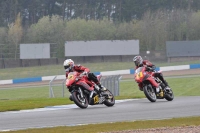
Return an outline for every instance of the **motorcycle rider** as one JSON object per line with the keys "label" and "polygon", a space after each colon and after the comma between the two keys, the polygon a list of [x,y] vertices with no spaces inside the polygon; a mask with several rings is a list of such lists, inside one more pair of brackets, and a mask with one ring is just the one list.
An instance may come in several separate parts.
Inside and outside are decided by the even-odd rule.
{"label": "motorcycle rider", "polygon": [[[138,55],[134,57],[133,60],[135,64],[137,70],[138,66],[139,67],[145,66],[147,71],[152,71],[154,72],[153,76],[158,77],[165,85],[166,86],[165,89],[168,90],[170,89],[168,83],[167,84],[166,80],[164,80],[162,73],[156,72],[155,70],[156,68],[157,67],[148,60],[143,60],[141,56]],[[160,92],[159,85],[156,83],[155,82],[156,87],[155,85],[156,89],[156,93],[159,93]],[[140,90],[142,91],[142,87],[141,84],[138,84]]]}
{"label": "motorcycle rider", "polygon": [[95,74],[91,73],[89,69],[85,67],[80,65],[79,63],[79,65],[75,65],[73,60],[71,59],[66,59],[63,64],[66,74],[66,79],[68,76],[69,72],[71,72],[75,71],[79,73],[81,73],[81,75],[87,75],[88,79],[96,83],[99,87],[101,92],[105,91],[104,90],[104,86],[102,86],[100,82],[98,80],[96,76],[97,75],[93,75]]}

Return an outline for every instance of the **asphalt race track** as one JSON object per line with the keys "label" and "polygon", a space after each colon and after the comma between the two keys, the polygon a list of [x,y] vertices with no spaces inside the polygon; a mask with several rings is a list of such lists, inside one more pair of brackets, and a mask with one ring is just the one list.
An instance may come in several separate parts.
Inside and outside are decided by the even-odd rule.
{"label": "asphalt race track", "polygon": [[107,107],[104,105],[100,105],[90,106],[86,109],[81,109],[74,105],[56,106],[43,108],[39,109],[29,110],[16,111],[4,112],[0,112],[0,131],[19,130],[19,129],[36,128],[48,127],[61,126],[71,126],[84,124],[99,123],[113,122],[126,121],[143,120],[156,119],[163,119],[179,117],[196,116],[200,116],[200,96],[193,96],[189,97],[177,97],[172,101],[166,101],[165,99],[159,100],[153,104],[146,99],[134,99],[123,101],[122,100],[116,101],[116,104],[112,107]]}

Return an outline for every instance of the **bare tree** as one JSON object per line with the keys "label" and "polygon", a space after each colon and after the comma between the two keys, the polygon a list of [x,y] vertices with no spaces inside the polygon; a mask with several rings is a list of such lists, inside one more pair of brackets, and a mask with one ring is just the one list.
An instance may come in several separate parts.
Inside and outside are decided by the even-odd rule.
{"label": "bare tree", "polygon": [[15,56],[15,60],[17,57],[17,52],[18,46],[21,41],[23,35],[23,31],[21,23],[21,20],[20,13],[18,13],[17,17],[14,23],[9,24],[8,27],[9,27],[8,34],[8,40],[10,43],[15,45],[15,50],[14,54]]}

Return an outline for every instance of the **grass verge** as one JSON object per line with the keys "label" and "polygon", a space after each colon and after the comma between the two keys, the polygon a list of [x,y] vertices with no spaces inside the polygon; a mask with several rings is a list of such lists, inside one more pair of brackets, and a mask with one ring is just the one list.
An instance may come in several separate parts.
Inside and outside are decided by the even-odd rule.
{"label": "grass verge", "polygon": [[23,99],[15,100],[17,99],[13,100],[0,100],[0,112],[9,111],[16,111],[25,109],[29,109],[40,108],[48,106],[61,105],[73,104],[74,103],[67,98],[36,98],[34,99]]}
{"label": "grass verge", "polygon": [[184,118],[176,118],[161,120],[151,120],[127,122],[106,123],[100,124],[94,124],[78,126],[71,126],[73,127],[66,126],[49,128],[37,129],[29,129],[27,130],[11,131],[5,133],[94,133],[103,132],[120,131],[127,130],[146,129],[150,128],[169,127],[196,126],[200,125],[200,117],[186,117]]}

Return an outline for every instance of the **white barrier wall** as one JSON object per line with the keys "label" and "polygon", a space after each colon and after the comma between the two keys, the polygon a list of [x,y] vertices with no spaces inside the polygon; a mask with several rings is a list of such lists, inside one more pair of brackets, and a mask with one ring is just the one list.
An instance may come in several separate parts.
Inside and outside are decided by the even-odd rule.
{"label": "white barrier wall", "polygon": [[[2,80],[0,80],[0,85],[3,84],[14,84],[18,83],[33,82],[44,81],[48,81],[52,80],[55,76],[57,76],[56,79],[64,79],[66,78],[65,75],[56,75],[52,76],[38,77],[33,77],[18,79]],[[191,64],[189,65],[185,65],[173,66],[159,67],[155,69],[157,70],[166,71],[181,70],[194,69],[198,69],[200,68],[200,64]],[[93,72],[96,74],[101,74],[102,76],[117,75],[130,74],[134,74],[134,69],[129,69],[125,70],[119,70],[113,71],[97,72]]]}

